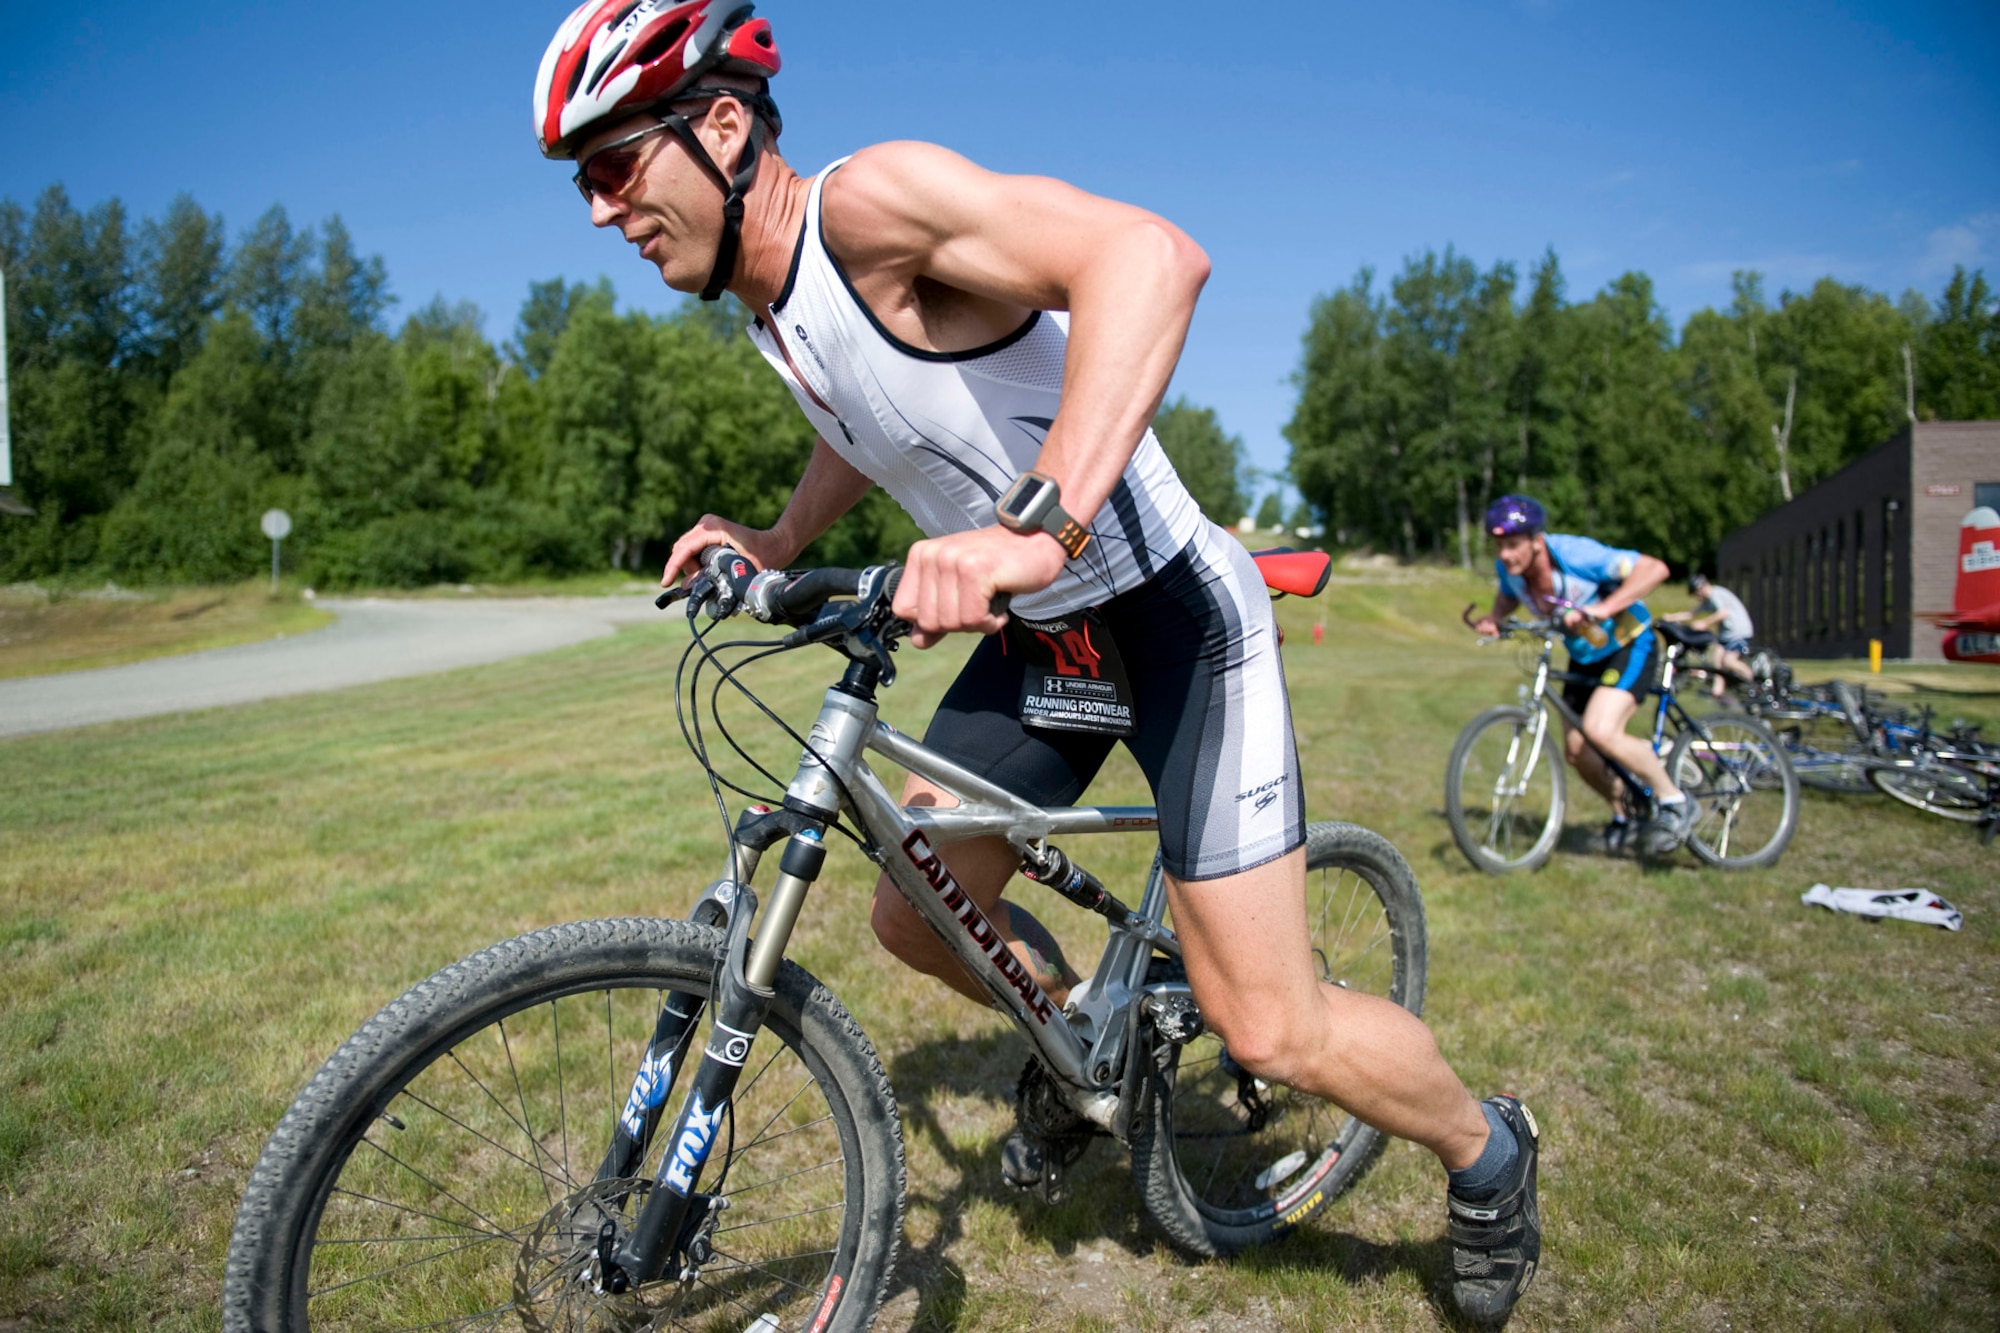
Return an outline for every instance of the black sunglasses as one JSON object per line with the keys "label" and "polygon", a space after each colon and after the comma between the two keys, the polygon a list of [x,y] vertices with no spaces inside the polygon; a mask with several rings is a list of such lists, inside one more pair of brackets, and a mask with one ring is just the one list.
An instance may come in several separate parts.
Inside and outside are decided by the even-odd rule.
{"label": "black sunglasses", "polygon": [[693,131],[692,122],[706,116],[716,97],[737,94],[698,89],[695,95],[706,95],[710,101],[687,115],[670,111],[655,124],[606,144],[581,160],[572,179],[585,201],[591,203],[598,192],[615,195],[629,188],[643,154],[631,145],[662,132],[672,133],[688,150],[691,156],[710,176],[727,185]]}
{"label": "black sunglasses", "polygon": [[586,203],[592,203],[596,193],[619,194],[631,184],[642,154],[631,146],[654,135],[676,129],[672,121],[682,119],[676,116],[613,141],[580,160],[573,181]]}

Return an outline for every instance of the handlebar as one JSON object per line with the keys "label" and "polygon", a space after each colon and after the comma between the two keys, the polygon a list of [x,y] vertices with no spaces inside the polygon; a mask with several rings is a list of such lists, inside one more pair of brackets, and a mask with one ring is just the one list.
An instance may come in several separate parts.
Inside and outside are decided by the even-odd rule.
{"label": "handlebar", "polygon": [[[795,571],[757,570],[747,558],[725,545],[713,545],[699,552],[696,571],[656,598],[655,606],[663,610],[684,599],[691,601],[690,614],[704,610],[713,621],[747,610],[759,622],[797,626],[787,645],[814,641],[865,627],[885,645],[907,636],[914,627],[889,612],[905,569],[899,565],[872,566],[865,569],[824,567]],[[1006,616],[1011,604],[1011,593],[997,593],[991,601],[992,614]],[[856,599],[856,604],[831,617],[827,604],[841,598]]]}
{"label": "handlebar", "polygon": [[[1498,623],[1496,635],[1479,635],[1478,642],[1482,644],[1529,634],[1546,638],[1560,638],[1564,633],[1563,628],[1551,619],[1537,619],[1523,620],[1511,618]],[[1461,620],[1467,627],[1476,631],[1477,626],[1472,613],[1477,610],[1477,603],[1468,603],[1461,613]]]}

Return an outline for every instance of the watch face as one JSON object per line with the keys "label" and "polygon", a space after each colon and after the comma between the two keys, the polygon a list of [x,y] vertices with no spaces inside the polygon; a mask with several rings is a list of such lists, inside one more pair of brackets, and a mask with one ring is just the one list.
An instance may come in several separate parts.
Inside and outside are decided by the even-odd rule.
{"label": "watch face", "polygon": [[1031,515],[1048,494],[1051,484],[1046,479],[1024,475],[1001,497],[996,509],[1002,518],[1017,523],[1028,522]]}

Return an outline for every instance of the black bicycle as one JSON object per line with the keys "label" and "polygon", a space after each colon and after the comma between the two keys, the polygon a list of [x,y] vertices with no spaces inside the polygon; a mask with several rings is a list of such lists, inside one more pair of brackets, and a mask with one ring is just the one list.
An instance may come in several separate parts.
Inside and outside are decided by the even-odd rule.
{"label": "black bicycle", "polygon": [[[1566,778],[1559,721],[1582,736],[1582,720],[1549,682],[1579,678],[1553,668],[1551,654],[1565,632],[1554,620],[1515,620],[1502,625],[1498,637],[1540,640],[1527,662],[1531,683],[1520,686],[1518,703],[1491,708],[1473,719],[1457,738],[1446,767],[1446,814],[1457,846],[1477,868],[1492,874],[1538,869],[1554,853],[1566,820]],[[1686,845],[1700,861],[1730,870],[1772,865],[1782,853],[1796,828],[1800,801],[1798,779],[1782,745],[1759,720],[1729,711],[1692,716],[1674,695],[1675,672],[1689,639],[1676,625],[1655,623],[1665,653],[1650,742],[1675,782],[1699,808]],[[1623,786],[1636,814],[1650,818],[1658,813],[1653,788],[1585,738]],[[1461,614],[1470,626],[1474,607]]]}
{"label": "black bicycle", "polygon": [[[893,649],[909,628],[889,611],[898,569],[757,573],[736,553],[714,547],[689,585],[691,641],[676,683],[684,736],[709,779],[729,842],[725,874],[701,892],[687,920],[601,919],[543,929],[491,947],[420,982],[362,1026],[315,1074],[276,1127],[249,1180],[231,1241],[224,1286],[225,1330],[428,1329],[809,1331],[867,1329],[885,1295],[901,1236],[906,1166],[896,1099],[874,1047],[842,1002],[784,953],[824,861],[828,835],[844,834],[876,863],[1026,1036],[1032,1053],[1015,1095],[1020,1128],[1046,1149],[1041,1195],[1058,1201],[1077,1157],[1100,1137],[1125,1145],[1142,1205],[1175,1246],[1202,1256],[1264,1243],[1307,1221],[1358,1180],[1383,1145],[1380,1133],[1329,1104],[1250,1076],[1207,1030],[1182,968],[1157,855],[1137,908],[1130,908],[1050,839],[1159,827],[1152,807],[1036,807],[966,771],[877,720],[877,691],[894,680]],[[1315,823],[1308,827],[1308,910],[1318,977],[1421,1011],[1426,981],[1425,910],[1410,867],[1385,839],[1351,824]],[[1027,874],[1106,922],[1109,937],[1095,972],[1059,1009],[1021,966],[935,852],[942,843],[990,834],[1011,840]],[[748,698],[803,749],[793,776],[728,822],[726,786],[708,747],[718,737],[744,758],[715,704],[725,685]],[[763,656],[807,645],[826,645],[848,661],[804,735],[793,731],[742,684],[740,670]],[[870,750],[958,796],[955,807],[900,807],[865,761]],[[793,629],[781,639],[709,643],[716,622],[740,612]],[[775,848],[779,874],[760,890],[755,876]]]}

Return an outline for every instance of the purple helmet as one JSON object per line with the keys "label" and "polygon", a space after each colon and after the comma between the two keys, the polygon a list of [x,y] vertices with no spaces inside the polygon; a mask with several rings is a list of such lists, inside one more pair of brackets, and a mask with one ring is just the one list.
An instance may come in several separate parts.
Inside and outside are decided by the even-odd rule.
{"label": "purple helmet", "polygon": [[1511,535],[1533,535],[1543,531],[1547,519],[1542,506],[1532,498],[1515,495],[1505,495],[1495,500],[1486,511],[1484,525],[1489,535],[1495,537]]}

